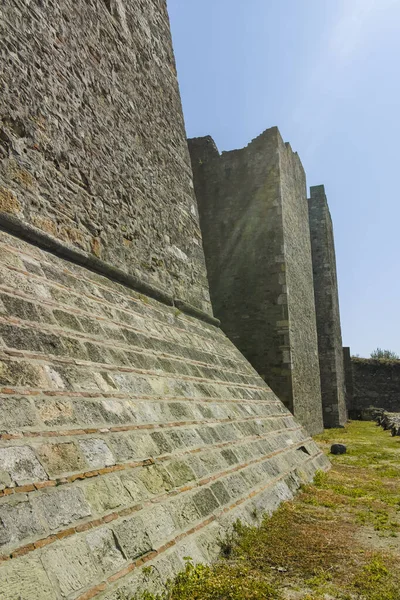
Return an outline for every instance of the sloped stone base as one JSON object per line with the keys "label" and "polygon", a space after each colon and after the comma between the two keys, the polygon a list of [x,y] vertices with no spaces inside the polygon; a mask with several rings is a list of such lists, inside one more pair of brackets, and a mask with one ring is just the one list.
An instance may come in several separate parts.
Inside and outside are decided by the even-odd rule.
{"label": "sloped stone base", "polygon": [[302,482],[311,479],[316,469],[326,469],[329,464],[310,437],[219,329],[9,235],[0,232],[0,600],[40,600],[101,598],[127,600],[143,586],[156,586],[182,568],[185,556],[209,562],[218,553],[218,541],[237,518],[253,523],[266,511],[273,511],[282,500],[290,498]]}

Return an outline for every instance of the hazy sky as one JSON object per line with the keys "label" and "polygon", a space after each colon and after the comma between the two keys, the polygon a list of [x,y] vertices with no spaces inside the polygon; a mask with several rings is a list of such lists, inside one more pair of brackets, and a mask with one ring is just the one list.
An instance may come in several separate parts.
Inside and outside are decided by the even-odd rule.
{"label": "hazy sky", "polygon": [[308,186],[324,183],[334,224],[339,285],[343,341],[355,353],[366,356],[378,346],[400,352],[400,254],[399,250],[400,198],[400,0],[168,0],[182,98],[188,137],[211,134],[221,151],[242,147],[268,127],[278,125],[283,136],[299,154],[307,174]]}

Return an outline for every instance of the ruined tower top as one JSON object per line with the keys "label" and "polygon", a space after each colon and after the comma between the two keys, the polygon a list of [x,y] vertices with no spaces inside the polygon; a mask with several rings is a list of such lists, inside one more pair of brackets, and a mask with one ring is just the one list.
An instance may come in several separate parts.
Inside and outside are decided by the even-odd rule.
{"label": "ruined tower top", "polygon": [[326,200],[325,186],[322,184],[314,186],[310,186],[310,196],[311,198],[318,197]]}

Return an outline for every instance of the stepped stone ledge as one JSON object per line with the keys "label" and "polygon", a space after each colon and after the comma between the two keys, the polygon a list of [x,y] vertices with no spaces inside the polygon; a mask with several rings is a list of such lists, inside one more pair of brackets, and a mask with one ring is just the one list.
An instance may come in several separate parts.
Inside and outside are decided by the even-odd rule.
{"label": "stepped stone ledge", "polygon": [[309,436],[219,328],[64,259],[5,232],[0,232],[0,572],[2,597],[14,600],[34,594],[41,598],[130,598],[141,588],[157,589],[167,577],[181,569],[186,555],[197,561],[209,561],[217,556],[220,541],[236,518],[254,524],[265,511],[273,511],[281,501],[292,497],[301,483],[310,480],[317,469],[326,469],[329,463]]}

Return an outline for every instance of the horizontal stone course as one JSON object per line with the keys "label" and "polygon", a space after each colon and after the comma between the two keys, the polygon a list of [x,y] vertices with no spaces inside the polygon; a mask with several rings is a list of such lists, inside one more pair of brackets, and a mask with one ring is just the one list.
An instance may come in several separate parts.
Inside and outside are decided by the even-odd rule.
{"label": "horizontal stone course", "polygon": [[[168,453],[163,452],[165,449],[163,445],[155,443],[150,436],[131,437],[125,436],[106,437],[108,444],[107,457],[111,456],[110,448],[114,450],[115,458],[126,462],[115,464],[115,459],[112,466],[104,466],[99,470],[82,471],[68,476],[68,480],[72,481],[76,479],[100,475],[102,471],[109,472],[138,466],[149,461],[160,460],[168,460],[171,456],[196,454],[201,457],[201,453],[209,453],[216,450],[224,459],[227,453],[218,449],[233,445],[242,445],[245,451],[254,439],[258,445],[266,435],[270,445],[273,441],[273,436],[289,433],[299,429],[295,424],[293,427],[293,419],[289,417],[276,422],[273,426],[265,427],[258,422],[258,427],[254,426],[236,430],[232,428],[228,430],[218,432],[211,430],[213,434],[208,437],[199,435],[198,431],[193,429],[183,430],[179,436],[173,436],[164,439],[168,442]],[[72,441],[60,443],[48,444],[38,442],[34,445],[21,447],[18,440],[11,447],[10,442],[5,450],[2,465],[4,474],[8,471],[8,481],[10,486],[13,478],[19,477],[20,473],[13,468],[20,456],[29,456],[33,466],[39,465],[34,453],[35,448],[42,463],[48,466],[49,478],[52,470],[58,467],[61,455],[65,455],[65,469],[75,466],[88,467],[79,451],[77,438],[76,443]],[[39,482],[34,482],[28,491],[25,485],[9,488],[17,493],[36,490]],[[59,478],[52,480],[54,485],[64,481]],[[140,452],[145,456],[151,456],[151,459],[137,457]],[[47,473],[43,469],[38,472],[48,479]],[[67,473],[56,473],[61,477]],[[128,460],[135,458],[134,462]],[[276,428],[280,425],[281,429]]]}
{"label": "horizontal stone course", "polygon": [[[192,501],[201,517],[212,512],[222,504],[226,504],[228,500],[243,496],[250,488],[280,474],[283,467],[291,466],[280,456],[280,451],[271,452],[271,458],[267,461],[264,455],[245,464],[210,478],[201,479],[190,486],[181,486],[181,493],[194,491],[190,499],[185,497],[186,504]],[[142,493],[140,498],[134,498],[135,502],[141,501],[138,505],[114,512],[99,519],[93,520],[87,524],[92,528],[135,513],[147,507],[154,507],[154,501],[163,500],[163,504],[174,517],[175,522],[180,528],[182,503],[176,499],[176,491],[172,495],[171,500],[167,501],[169,494],[165,493],[173,490],[174,482],[166,470],[157,466],[157,472],[139,474],[139,478],[142,482]],[[48,544],[72,535],[80,531],[77,526],[46,538]],[[226,494],[221,497],[214,494],[212,489],[208,487],[209,483],[222,476],[222,481]],[[43,545],[39,539],[33,544],[24,546],[20,549],[12,551],[11,557],[20,555],[22,549],[25,553],[30,552]],[[62,493],[56,490],[48,493],[49,500],[56,510],[57,502],[61,502],[62,507],[62,500],[56,496]],[[291,457],[291,463],[304,466],[304,460],[300,453]],[[83,516],[87,516],[88,507],[83,504],[81,497],[77,505]],[[116,499],[113,504],[106,507],[114,509],[122,503]],[[259,469],[248,468],[251,463],[260,465]],[[96,487],[96,498],[101,492],[101,488]],[[197,493],[196,489],[201,486],[203,491]],[[149,493],[158,497],[149,499]],[[117,491],[113,496],[117,499]],[[86,525],[81,531],[87,530]],[[64,488],[63,493],[68,493]],[[143,505],[143,499],[147,499]]]}
{"label": "horizontal stone course", "polygon": [[[87,350],[95,347],[95,343],[101,342],[102,353],[106,356],[117,348],[122,348],[119,354],[115,353],[119,360],[124,356],[123,349],[130,350],[136,345],[142,353],[144,348],[153,352],[157,350],[156,355],[162,352],[162,356],[168,355],[199,363],[217,365],[230,369],[237,369],[238,363],[230,359],[214,355],[169,341],[165,341],[161,338],[146,337],[135,329],[115,329],[117,322],[113,322],[114,328],[105,329],[104,321],[96,321],[85,316],[79,315],[79,319],[74,317],[77,326],[71,327],[74,336],[69,335],[66,340],[82,340],[82,344],[86,344]],[[55,332],[57,337],[62,336],[66,337],[67,332],[59,328],[50,310],[44,312],[43,307],[39,307],[42,314],[37,314],[35,306],[29,301],[17,298],[18,303],[8,302],[13,296],[5,293],[0,296],[4,300],[2,313],[20,319],[20,325],[28,326],[34,330],[33,335],[42,336],[42,344],[45,343],[45,336]],[[7,326],[2,324],[3,335],[7,335]],[[247,368],[247,373],[253,373],[252,368]],[[40,340],[39,338],[36,349],[40,349]],[[35,324],[41,322],[41,327]],[[25,330],[23,335],[29,335]],[[109,339],[114,339],[111,345]],[[82,322],[82,327],[77,327]],[[29,322],[24,324],[24,320]],[[116,344],[117,340],[121,344]]]}
{"label": "horizontal stone course", "polygon": [[[160,310],[158,303],[121,285],[94,274],[86,270],[74,273],[78,267],[64,260],[62,273],[50,265],[46,269],[46,274],[42,269],[40,274],[29,272],[20,267],[9,266],[8,271],[0,267],[0,280],[5,286],[9,281],[12,287],[14,279],[18,282],[23,292],[31,296],[32,301],[38,298],[47,303],[59,302],[70,310],[87,311],[89,307],[95,309],[95,313],[99,312],[99,318],[122,318],[122,322],[131,322],[147,331],[168,331],[173,340],[176,328],[187,337],[186,331],[196,335],[193,341],[188,338],[191,348],[196,342],[198,337],[202,338],[200,350],[208,346],[216,337],[212,327],[204,322],[204,327],[172,308]],[[231,346],[227,340],[220,339],[217,344],[220,350],[224,347],[233,354],[240,356],[237,350]],[[44,265],[55,258],[49,254],[38,249],[38,257]],[[6,239],[1,245],[3,251],[11,254],[15,253],[15,248],[9,246]],[[20,241],[22,248],[30,252],[29,244]],[[43,282],[49,288],[47,292],[40,287]],[[120,301],[117,309],[114,302],[117,297]],[[95,277],[95,286],[89,277]],[[65,293],[69,281],[69,294]],[[150,324],[147,319],[151,314],[152,318]],[[25,277],[29,274],[29,280]]]}

